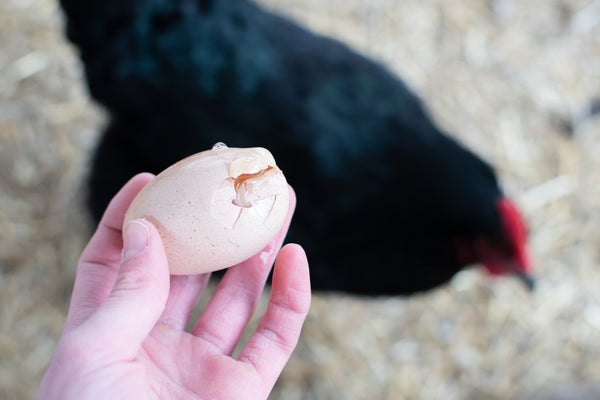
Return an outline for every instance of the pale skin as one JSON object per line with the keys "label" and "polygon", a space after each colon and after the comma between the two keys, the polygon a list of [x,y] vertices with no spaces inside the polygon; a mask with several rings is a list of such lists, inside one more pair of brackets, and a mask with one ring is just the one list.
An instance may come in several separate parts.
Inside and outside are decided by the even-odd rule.
{"label": "pale skin", "polygon": [[[195,305],[209,278],[209,274],[189,276],[170,276],[160,234],[149,221],[137,220],[126,226],[124,240],[121,228],[125,212],[135,196],[152,178],[152,174],[140,174],[127,183],[109,205],[97,230],[80,258],[70,306],[63,333],[38,393],[38,399],[208,399],[266,399],[295,347],[310,304],[310,286],[307,260],[301,246],[291,244],[281,247],[293,213],[295,198],[292,191],[290,210],[283,228],[271,243],[256,256],[228,269],[206,307],[189,332],[185,330]],[[256,330],[237,358],[231,356],[254,311],[273,263],[275,263],[270,300]]]}

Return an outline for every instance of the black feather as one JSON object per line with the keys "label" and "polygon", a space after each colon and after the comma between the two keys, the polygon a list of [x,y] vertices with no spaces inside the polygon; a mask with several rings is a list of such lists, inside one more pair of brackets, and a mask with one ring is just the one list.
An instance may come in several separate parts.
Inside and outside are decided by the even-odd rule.
{"label": "black feather", "polygon": [[262,146],[269,149],[298,195],[298,203],[289,239],[304,245],[310,261],[313,289],[336,290],[367,294],[406,294],[439,286],[464,266],[457,261],[453,247],[454,239],[501,235],[501,225],[493,203],[501,194],[493,170],[478,157],[441,132],[430,119],[420,101],[403,82],[384,67],[360,55],[339,42],[315,34],[248,1],[132,0],[79,2],[72,0],[61,0],[68,19],[68,36],[80,49],[91,94],[110,111],[112,119],[96,153],[91,178],[90,208],[97,219],[114,193],[135,173],[149,171],[156,173],[185,156],[210,148],[219,140],[233,147]]}

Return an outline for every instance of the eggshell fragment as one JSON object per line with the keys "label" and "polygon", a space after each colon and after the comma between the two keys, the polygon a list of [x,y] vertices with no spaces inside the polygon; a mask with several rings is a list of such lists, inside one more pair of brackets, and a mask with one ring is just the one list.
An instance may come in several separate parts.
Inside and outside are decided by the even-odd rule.
{"label": "eggshell fragment", "polygon": [[271,241],[282,227],[289,207],[289,192],[286,180],[270,152],[263,148],[230,148],[218,143],[210,150],[193,155],[174,164],[158,175],[139,192],[125,215],[124,226],[133,219],[144,218],[153,223],[159,230],[165,247],[171,274],[177,275],[200,274],[233,266],[257,253]]}

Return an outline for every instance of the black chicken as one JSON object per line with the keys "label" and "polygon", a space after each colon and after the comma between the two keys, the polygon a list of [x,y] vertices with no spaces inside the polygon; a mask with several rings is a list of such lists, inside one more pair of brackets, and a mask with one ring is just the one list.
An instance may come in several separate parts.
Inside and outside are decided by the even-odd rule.
{"label": "black chicken", "polygon": [[518,211],[503,195],[492,169],[475,155],[442,133],[431,121],[417,97],[401,81],[382,66],[354,52],[341,43],[315,34],[247,0],[89,0],[61,0],[68,21],[68,36],[79,48],[91,94],[110,111],[111,121],[96,153],[90,180],[90,207],[97,219],[117,189],[134,174],[143,171],[158,172],[183,157],[209,148],[219,140],[233,147],[263,146],[270,149],[298,195],[298,204],[289,239],[303,244],[310,258],[313,289],[366,294],[406,294],[439,286],[468,264],[481,262],[493,273],[516,273],[530,282],[523,223]]}

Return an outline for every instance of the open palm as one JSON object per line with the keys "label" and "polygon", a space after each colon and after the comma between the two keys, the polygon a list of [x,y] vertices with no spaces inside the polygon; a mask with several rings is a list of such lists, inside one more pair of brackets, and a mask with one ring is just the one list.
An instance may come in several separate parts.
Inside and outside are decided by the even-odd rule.
{"label": "open palm", "polygon": [[148,221],[137,221],[127,226],[123,244],[121,226],[125,212],[133,198],[153,176],[149,174],[141,174],[132,179],[115,197],[107,209],[98,229],[80,259],[71,304],[64,331],[49,368],[41,384],[38,398],[43,399],[146,399],[266,399],[295,346],[310,303],[310,288],[307,261],[301,248],[296,245],[287,245],[279,251],[275,265],[271,296],[267,309],[254,334],[235,360],[231,355],[255,309],[271,267],[281,245],[290,222],[295,200],[292,192],[289,216],[280,233],[269,245],[253,258],[228,269],[196,324],[190,332],[185,331],[193,309],[208,281],[209,274],[190,276],[170,276],[159,232]]}

